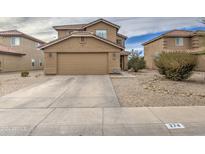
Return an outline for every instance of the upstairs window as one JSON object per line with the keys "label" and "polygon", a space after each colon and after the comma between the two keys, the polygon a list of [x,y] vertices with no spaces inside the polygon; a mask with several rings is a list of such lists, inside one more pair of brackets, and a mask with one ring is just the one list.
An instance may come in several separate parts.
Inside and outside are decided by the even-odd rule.
{"label": "upstairs window", "polygon": [[184,45],[183,38],[175,38],[175,45],[178,46],[183,46]]}
{"label": "upstairs window", "polygon": [[119,45],[123,45],[122,42],[122,40],[121,39],[117,39],[116,43]]}
{"label": "upstairs window", "polygon": [[107,39],[107,30],[96,30],[96,35],[103,38]]}
{"label": "upstairs window", "polygon": [[19,46],[20,44],[20,37],[11,37],[11,46]]}

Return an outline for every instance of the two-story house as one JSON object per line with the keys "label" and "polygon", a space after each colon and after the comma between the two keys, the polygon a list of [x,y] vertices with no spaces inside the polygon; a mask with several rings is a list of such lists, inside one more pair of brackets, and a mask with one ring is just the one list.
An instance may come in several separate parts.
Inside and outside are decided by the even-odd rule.
{"label": "two-story house", "polygon": [[197,56],[198,60],[198,63],[196,67],[196,70],[203,71],[205,71],[205,31],[196,31],[176,30],[172,30],[157,37],[144,43],[143,42],[144,48],[144,60],[145,58],[147,68],[152,69],[156,69],[156,67],[154,63],[154,58],[160,54],[158,53],[165,52],[171,52],[175,51],[184,52],[190,52]]}
{"label": "two-story house", "polygon": [[58,33],[58,39],[57,39],[46,44],[40,48],[44,50],[45,56],[45,74],[99,74],[118,73],[122,70],[127,70],[128,52],[124,51],[125,47],[125,41],[127,37],[123,35],[118,33],[120,26],[103,19],[98,19],[98,20],[85,24],[66,25],[53,27]]}
{"label": "two-story house", "polygon": [[12,30],[8,31],[1,31],[0,34],[0,72],[19,71],[27,71],[32,70],[43,69],[44,61],[44,55],[43,51],[38,49],[39,46],[45,43],[45,42],[30,36],[26,34],[16,30]]}

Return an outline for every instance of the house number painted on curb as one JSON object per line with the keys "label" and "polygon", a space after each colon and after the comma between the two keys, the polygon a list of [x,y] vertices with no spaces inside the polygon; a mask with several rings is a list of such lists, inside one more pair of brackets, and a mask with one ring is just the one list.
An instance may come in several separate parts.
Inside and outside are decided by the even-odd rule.
{"label": "house number painted on curb", "polygon": [[165,124],[168,129],[177,129],[186,128],[180,123],[169,123]]}

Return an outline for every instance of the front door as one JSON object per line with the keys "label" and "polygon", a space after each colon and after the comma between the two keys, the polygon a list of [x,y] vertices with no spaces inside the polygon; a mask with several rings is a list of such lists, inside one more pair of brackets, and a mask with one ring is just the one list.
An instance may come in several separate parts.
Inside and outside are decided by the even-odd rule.
{"label": "front door", "polygon": [[121,70],[124,70],[124,57],[122,56],[120,56],[120,64]]}

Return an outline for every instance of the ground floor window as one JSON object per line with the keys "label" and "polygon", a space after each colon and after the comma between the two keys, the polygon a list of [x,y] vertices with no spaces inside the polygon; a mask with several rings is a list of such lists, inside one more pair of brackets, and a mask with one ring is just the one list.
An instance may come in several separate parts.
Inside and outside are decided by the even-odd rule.
{"label": "ground floor window", "polygon": [[39,66],[42,66],[42,60],[39,60]]}
{"label": "ground floor window", "polygon": [[35,59],[31,59],[31,63],[34,68],[35,65]]}

